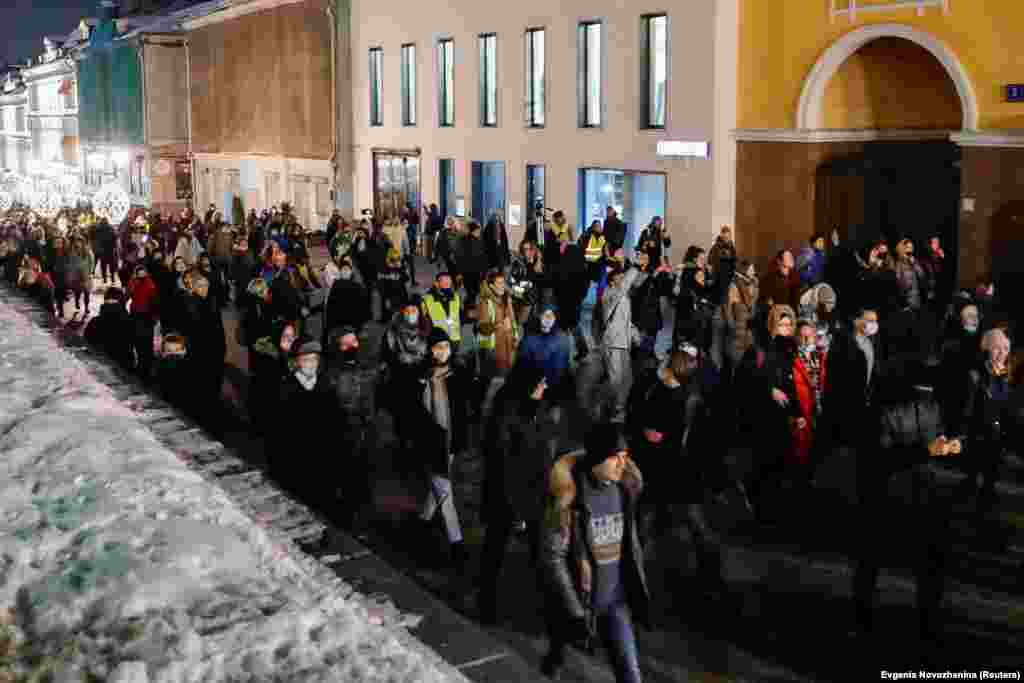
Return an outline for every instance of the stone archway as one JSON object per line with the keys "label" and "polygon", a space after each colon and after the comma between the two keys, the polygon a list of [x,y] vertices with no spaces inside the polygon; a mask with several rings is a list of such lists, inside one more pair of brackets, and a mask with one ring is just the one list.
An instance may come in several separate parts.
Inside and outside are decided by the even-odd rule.
{"label": "stone archway", "polygon": [[913,27],[901,24],[881,24],[863,27],[845,35],[828,48],[818,60],[805,80],[799,102],[796,125],[798,129],[807,130],[822,129],[822,101],[826,87],[844,62],[866,44],[877,39],[887,37],[900,38],[913,42],[928,51],[940,62],[952,81],[961,102],[963,127],[964,131],[976,131],[978,124],[978,107],[974,89],[960,61],[946,45],[929,34]]}

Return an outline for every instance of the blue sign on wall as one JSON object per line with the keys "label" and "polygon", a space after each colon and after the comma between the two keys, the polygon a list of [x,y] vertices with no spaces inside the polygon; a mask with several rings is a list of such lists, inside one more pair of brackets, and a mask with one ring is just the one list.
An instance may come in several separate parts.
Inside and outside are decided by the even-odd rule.
{"label": "blue sign on wall", "polygon": [[1006,102],[1024,102],[1024,84],[1010,84],[1006,86]]}

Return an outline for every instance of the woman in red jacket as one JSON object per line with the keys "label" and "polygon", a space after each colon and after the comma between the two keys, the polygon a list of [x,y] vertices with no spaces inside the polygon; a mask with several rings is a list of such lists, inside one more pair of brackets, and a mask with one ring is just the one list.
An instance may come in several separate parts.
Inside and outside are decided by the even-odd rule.
{"label": "woman in red jacket", "polygon": [[137,368],[143,379],[147,381],[151,378],[153,363],[153,345],[154,329],[158,311],[158,287],[150,276],[144,263],[138,263],[134,269],[134,275],[128,284],[128,293],[131,304],[131,317],[134,324],[134,337],[133,344],[137,358]]}
{"label": "woman in red jacket", "polygon": [[795,475],[793,479],[800,482],[809,481],[816,434],[822,413],[822,398],[825,393],[827,378],[827,353],[818,347],[816,326],[808,321],[800,321],[798,325],[799,348],[794,360],[793,374],[796,395],[800,416],[795,420],[792,447],[786,457],[787,467]]}

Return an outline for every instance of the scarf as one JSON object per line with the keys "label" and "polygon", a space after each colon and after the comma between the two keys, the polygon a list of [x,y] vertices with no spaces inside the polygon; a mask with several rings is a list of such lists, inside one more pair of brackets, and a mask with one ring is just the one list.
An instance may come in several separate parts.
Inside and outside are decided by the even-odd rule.
{"label": "scarf", "polygon": [[815,416],[820,417],[822,410],[823,389],[821,379],[821,358],[819,352],[813,352],[809,354],[800,353],[800,357],[802,362],[807,371],[814,394],[815,398]]}
{"label": "scarf", "polygon": [[426,340],[419,334],[416,326],[409,325],[403,319],[397,319],[388,332],[388,344],[400,363],[405,366],[414,365],[422,361],[427,356],[427,349]]}

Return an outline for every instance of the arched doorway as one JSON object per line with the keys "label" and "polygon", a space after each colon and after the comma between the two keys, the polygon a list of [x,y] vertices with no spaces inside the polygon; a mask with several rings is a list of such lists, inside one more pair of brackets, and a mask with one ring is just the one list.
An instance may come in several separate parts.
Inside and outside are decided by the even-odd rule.
{"label": "arched doorway", "polygon": [[973,126],[977,115],[972,90],[959,63],[940,43],[909,27],[879,26],[857,30],[839,41],[823,55],[806,82],[798,116],[801,124],[860,140],[827,150],[815,174],[815,228],[823,233],[837,227],[845,239],[857,247],[880,237],[893,243],[905,235],[913,238],[920,253],[931,236],[939,236],[948,254],[958,254],[959,201],[961,184],[961,149],[949,140],[950,133]]}

